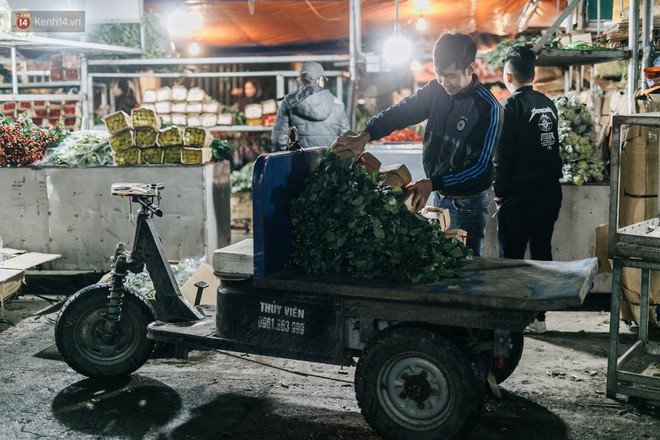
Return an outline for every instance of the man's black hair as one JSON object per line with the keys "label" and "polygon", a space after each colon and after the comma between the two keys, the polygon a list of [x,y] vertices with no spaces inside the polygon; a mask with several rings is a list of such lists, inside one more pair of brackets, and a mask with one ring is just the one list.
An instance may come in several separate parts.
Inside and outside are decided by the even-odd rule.
{"label": "man's black hair", "polygon": [[437,70],[443,70],[455,63],[457,68],[464,71],[470,64],[475,62],[477,49],[474,40],[468,35],[457,33],[456,34],[448,33],[439,38],[436,42],[434,47],[433,58],[434,65]]}
{"label": "man's black hair", "polygon": [[535,54],[529,46],[524,45],[509,47],[505,53],[504,60],[505,66],[508,62],[510,72],[519,83],[527,83],[533,81],[535,74],[534,70],[535,64]]}

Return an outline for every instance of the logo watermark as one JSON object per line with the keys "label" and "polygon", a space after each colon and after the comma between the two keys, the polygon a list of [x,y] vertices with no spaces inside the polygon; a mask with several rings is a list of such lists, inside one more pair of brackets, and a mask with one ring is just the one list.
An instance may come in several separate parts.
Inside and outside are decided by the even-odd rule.
{"label": "logo watermark", "polygon": [[23,12],[15,11],[11,11],[11,32],[27,32],[66,33],[85,32],[85,11],[27,11]]}

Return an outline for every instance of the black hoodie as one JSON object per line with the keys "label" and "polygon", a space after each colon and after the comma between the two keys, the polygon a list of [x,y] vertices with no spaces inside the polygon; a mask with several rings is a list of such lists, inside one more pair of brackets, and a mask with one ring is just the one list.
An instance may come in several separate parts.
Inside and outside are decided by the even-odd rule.
{"label": "black hoodie", "polygon": [[533,192],[538,190],[540,186],[558,185],[562,174],[562,160],[559,152],[558,123],[557,109],[552,101],[540,92],[534,91],[530,85],[519,89],[501,102],[504,108],[504,123],[501,138],[494,157],[495,177],[493,187],[496,197],[506,197],[512,193]]}

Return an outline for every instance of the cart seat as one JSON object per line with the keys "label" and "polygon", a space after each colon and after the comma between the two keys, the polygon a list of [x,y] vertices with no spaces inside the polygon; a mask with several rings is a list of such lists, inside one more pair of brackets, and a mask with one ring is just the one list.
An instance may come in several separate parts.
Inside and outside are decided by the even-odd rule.
{"label": "cart seat", "polygon": [[252,277],[254,272],[253,267],[253,239],[244,239],[244,240],[214,251],[212,258],[212,264],[215,276],[221,279],[232,280],[244,280]]}

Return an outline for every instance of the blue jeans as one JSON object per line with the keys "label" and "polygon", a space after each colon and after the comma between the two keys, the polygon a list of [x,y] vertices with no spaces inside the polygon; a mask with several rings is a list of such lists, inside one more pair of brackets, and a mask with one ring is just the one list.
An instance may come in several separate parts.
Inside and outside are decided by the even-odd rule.
{"label": "blue jeans", "polygon": [[475,258],[481,256],[481,252],[488,218],[488,213],[489,199],[487,191],[483,191],[474,195],[457,198],[441,196],[438,192],[434,192],[431,198],[431,205],[438,207],[448,209],[450,216],[450,229],[464,229],[467,233],[467,246],[473,250]]}

